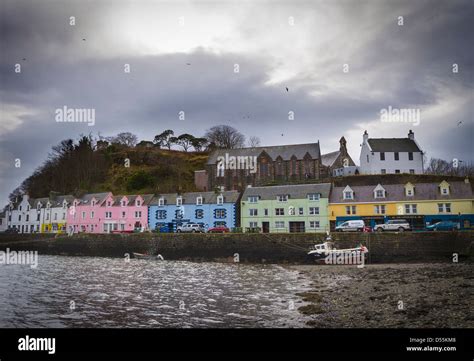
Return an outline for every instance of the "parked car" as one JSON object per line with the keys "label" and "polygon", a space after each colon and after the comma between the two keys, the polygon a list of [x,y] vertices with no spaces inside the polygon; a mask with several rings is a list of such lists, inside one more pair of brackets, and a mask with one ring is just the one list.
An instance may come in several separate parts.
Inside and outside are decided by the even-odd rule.
{"label": "parked car", "polygon": [[348,232],[352,231],[356,231],[360,232],[364,231],[365,225],[363,220],[348,220],[350,221],[346,221],[335,227],[336,232],[341,232],[348,231]]}
{"label": "parked car", "polygon": [[217,226],[208,229],[208,233],[226,233],[230,232],[229,228],[228,228],[224,226]]}
{"label": "parked car", "polygon": [[5,234],[17,234],[19,233],[17,228],[16,228],[12,227],[14,228],[9,228],[4,231]]}
{"label": "parked car", "polygon": [[205,231],[202,225],[195,223],[189,223],[182,225],[178,226],[176,232],[181,233],[204,233]]}
{"label": "parked car", "polygon": [[426,227],[427,230],[438,231],[454,231],[459,229],[460,227],[459,223],[454,222],[450,221],[441,221],[436,223],[435,223]]}
{"label": "parked car", "polygon": [[388,221],[384,224],[379,224],[374,227],[374,231],[382,232],[383,231],[396,231],[400,232],[412,230],[410,225],[406,220],[402,219],[393,219],[395,220],[390,220]]}

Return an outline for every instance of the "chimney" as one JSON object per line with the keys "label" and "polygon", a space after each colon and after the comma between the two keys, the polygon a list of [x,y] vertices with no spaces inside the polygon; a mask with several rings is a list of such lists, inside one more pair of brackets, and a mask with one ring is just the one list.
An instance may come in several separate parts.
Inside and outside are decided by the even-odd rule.
{"label": "chimney", "polygon": [[409,139],[414,140],[414,132],[411,130],[409,130],[408,137]]}
{"label": "chimney", "polygon": [[366,129],[363,135],[363,142],[366,143],[369,137],[368,134],[367,130]]}
{"label": "chimney", "polygon": [[339,142],[340,144],[340,149],[341,153],[346,154],[347,151],[346,146],[346,141],[344,137],[341,137]]}

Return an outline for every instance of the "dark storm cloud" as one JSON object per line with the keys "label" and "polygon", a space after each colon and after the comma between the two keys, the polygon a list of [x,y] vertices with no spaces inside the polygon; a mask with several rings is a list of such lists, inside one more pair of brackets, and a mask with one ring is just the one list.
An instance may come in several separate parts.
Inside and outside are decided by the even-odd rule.
{"label": "dark storm cloud", "polygon": [[[4,1],[2,5],[0,42],[2,49],[0,64],[2,115],[0,131],[0,190],[2,199],[43,161],[51,147],[63,139],[89,133],[111,135],[124,131],[132,131],[142,139],[150,140],[165,128],[200,135],[215,124],[231,124],[248,136],[258,135],[264,144],[286,144],[321,140],[322,151],[337,150],[339,136],[347,136],[354,160],[358,159],[358,145],[364,123],[380,126],[379,111],[389,105],[401,107],[437,107],[453,119],[441,119],[435,110],[430,112],[416,131],[418,140],[431,156],[472,159],[472,24],[472,5],[468,1],[440,2],[333,2],[324,3],[335,20],[331,27],[347,36],[325,39],[320,30],[308,25],[307,33],[320,39],[315,46],[300,54],[302,58],[310,56],[308,66],[300,69],[288,81],[269,83],[273,56],[282,56],[261,51],[218,51],[197,45],[192,51],[157,54],[138,54],[116,39],[111,40],[103,34],[110,30],[105,19],[125,2],[76,2],[65,5],[59,2]],[[54,122],[54,110],[63,106],[96,109],[96,124],[92,128],[84,124],[58,123]],[[250,47],[262,41],[257,22],[242,23],[242,31]],[[401,124],[397,134],[369,129],[371,135],[379,137],[404,136],[410,126]],[[298,3],[298,11],[317,12],[310,2]],[[471,102],[461,101],[458,106],[448,106],[457,98],[470,96]],[[399,28],[395,22],[398,15],[405,16],[405,25]],[[22,63],[22,74],[12,72],[14,63]],[[453,63],[459,63],[460,73],[455,75],[450,71]],[[13,168],[15,158],[22,158],[22,169]],[[68,26],[69,16],[76,16],[77,27]],[[342,73],[342,63],[350,62],[350,73]],[[288,111],[295,111],[295,121],[288,121]],[[126,63],[131,65],[131,74],[124,73],[123,68]],[[178,111],[185,111],[185,121],[178,119]],[[240,73],[233,72],[235,62],[240,65]],[[463,119],[463,129],[454,125]]]}

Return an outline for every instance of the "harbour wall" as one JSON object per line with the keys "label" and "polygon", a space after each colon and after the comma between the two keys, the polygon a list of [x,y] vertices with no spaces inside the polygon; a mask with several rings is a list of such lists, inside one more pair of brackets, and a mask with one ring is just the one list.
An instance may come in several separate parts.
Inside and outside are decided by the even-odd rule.
{"label": "harbour wall", "polygon": [[[137,233],[139,234],[80,234],[69,237],[65,235],[56,236],[48,234],[0,234],[0,250],[20,250],[36,251],[40,254],[78,256],[123,257],[134,252],[160,254],[167,260],[222,261],[232,262],[238,254],[239,262],[264,263],[307,263],[312,261],[306,254],[310,247],[325,240],[327,234],[321,233],[311,234],[307,233],[273,234],[183,234]],[[421,232],[389,233],[332,233],[332,239],[337,248],[352,248],[362,243],[369,248],[369,263],[382,263],[452,261],[454,252],[458,254],[460,261],[472,261],[474,257],[474,232]]]}

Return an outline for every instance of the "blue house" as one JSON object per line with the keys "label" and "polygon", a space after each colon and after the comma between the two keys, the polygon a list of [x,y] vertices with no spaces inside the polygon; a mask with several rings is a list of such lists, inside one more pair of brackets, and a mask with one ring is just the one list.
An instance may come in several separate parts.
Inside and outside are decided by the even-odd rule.
{"label": "blue house", "polygon": [[197,223],[203,225],[206,229],[218,226],[225,226],[231,229],[239,225],[238,205],[240,198],[240,193],[237,191],[225,191],[217,194],[214,192],[194,192],[179,194],[175,193],[167,194],[159,194],[154,197],[149,204],[148,219],[148,224],[150,229],[162,232],[175,232],[177,227],[182,224],[189,223]]}

